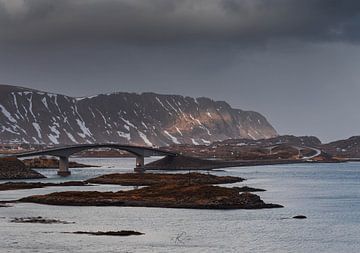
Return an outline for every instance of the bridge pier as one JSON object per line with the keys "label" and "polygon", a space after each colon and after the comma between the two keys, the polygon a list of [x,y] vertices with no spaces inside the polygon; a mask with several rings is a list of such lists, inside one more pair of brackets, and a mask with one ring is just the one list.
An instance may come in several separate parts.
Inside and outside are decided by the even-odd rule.
{"label": "bridge pier", "polygon": [[105,143],[103,144],[83,144],[52,148],[36,151],[27,152],[23,153],[9,154],[8,157],[15,157],[19,158],[26,157],[40,156],[44,155],[58,157],[59,159],[59,168],[57,174],[60,176],[68,176],[71,174],[69,168],[69,157],[74,154],[85,150],[97,148],[111,148],[126,151],[136,156],[136,166],[134,169],[135,172],[145,172],[144,157],[146,157],[157,155],[163,156],[165,155],[174,157],[179,154],[173,152],[162,150],[156,148],[139,146],[125,145],[111,143],[109,144]]}
{"label": "bridge pier", "polygon": [[144,163],[144,156],[140,155],[137,155],[136,158],[136,167],[134,168],[134,172],[138,172],[140,173],[145,172]]}
{"label": "bridge pier", "polygon": [[60,157],[59,158],[59,169],[57,173],[59,176],[66,177],[71,175],[71,173],[69,169],[69,157],[67,156],[62,156]]}

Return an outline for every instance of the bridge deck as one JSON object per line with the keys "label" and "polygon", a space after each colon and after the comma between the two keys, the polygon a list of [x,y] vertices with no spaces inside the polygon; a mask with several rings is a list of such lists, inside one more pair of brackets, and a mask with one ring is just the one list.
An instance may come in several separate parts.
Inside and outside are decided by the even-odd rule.
{"label": "bridge deck", "polygon": [[80,144],[78,145],[74,145],[58,147],[41,150],[21,153],[16,153],[12,154],[4,155],[4,157],[18,157],[16,158],[35,156],[48,155],[60,157],[67,157],[73,154],[86,150],[90,149],[103,148],[109,148],[122,150],[126,151],[135,155],[144,156],[157,156],[155,155],[163,156],[167,155],[168,156],[177,156],[178,154],[173,152],[161,150],[156,148],[139,146],[128,145],[108,144]]}
{"label": "bridge deck", "polygon": [[82,151],[90,149],[103,148],[109,148],[123,150],[133,154],[136,156],[136,166],[135,171],[142,171],[144,164],[144,157],[149,156],[177,156],[178,154],[171,152],[158,149],[150,147],[134,146],[130,145],[106,144],[78,144],[80,145],[75,145],[60,147],[51,148],[42,150],[4,155],[1,157],[15,157],[19,158],[26,157],[47,155],[51,156],[55,156],[59,157],[59,167],[58,174],[61,176],[68,176],[71,174],[69,170],[69,156]]}

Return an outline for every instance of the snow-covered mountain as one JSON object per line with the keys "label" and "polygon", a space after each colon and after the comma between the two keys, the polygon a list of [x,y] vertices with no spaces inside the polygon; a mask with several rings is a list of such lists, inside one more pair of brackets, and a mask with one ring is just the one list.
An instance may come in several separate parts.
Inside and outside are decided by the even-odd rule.
{"label": "snow-covered mountain", "polygon": [[231,108],[226,102],[212,100],[208,98],[194,98],[175,95],[162,95],[151,93],[138,94],[121,92],[81,98],[77,98],[19,87],[4,85],[0,85],[0,143],[26,143],[55,145],[59,144],[98,143],[110,142],[128,144],[161,146],[184,143],[205,144],[215,141],[233,138],[241,138],[258,139],[274,137],[277,133],[264,117],[260,113]]}

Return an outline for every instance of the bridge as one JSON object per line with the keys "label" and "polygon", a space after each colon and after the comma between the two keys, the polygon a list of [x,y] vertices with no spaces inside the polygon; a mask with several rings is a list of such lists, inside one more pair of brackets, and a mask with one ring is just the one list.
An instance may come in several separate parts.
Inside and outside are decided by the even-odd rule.
{"label": "bridge", "polygon": [[135,146],[130,145],[108,144],[81,144],[75,145],[67,146],[52,148],[36,151],[21,153],[10,154],[6,157],[14,157],[19,158],[37,156],[41,156],[45,155],[59,157],[59,166],[58,175],[63,176],[69,176],[71,173],[69,169],[69,157],[74,154],[85,150],[101,148],[108,148],[121,150],[126,151],[136,156],[136,164],[135,171],[144,171],[144,157],[149,156],[177,156],[178,154],[171,152],[149,147]]}

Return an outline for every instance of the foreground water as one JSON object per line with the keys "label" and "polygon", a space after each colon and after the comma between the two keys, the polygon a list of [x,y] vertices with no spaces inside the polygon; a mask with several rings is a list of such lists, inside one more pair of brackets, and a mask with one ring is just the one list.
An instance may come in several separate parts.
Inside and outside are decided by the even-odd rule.
{"label": "foreground water", "polygon": [[[246,181],[234,185],[247,185],[268,190],[259,194],[265,201],[285,205],[280,209],[244,210],[204,210],[122,207],[78,207],[52,206],[20,203],[8,208],[0,208],[0,252],[338,252],[360,252],[360,163],[346,163],[344,164],[302,164],[232,168],[214,173],[218,175],[230,175],[244,177]],[[77,161],[103,165],[99,168],[73,169],[73,175],[65,180],[80,180],[107,173],[131,171],[134,163],[133,159],[77,159]],[[131,187],[105,185],[103,186],[51,188],[0,192],[0,200],[17,199],[24,196],[67,190],[87,190],[114,191]],[[127,237],[114,237],[64,234],[63,232],[80,231],[138,230],[146,235]],[[75,222],[75,224],[17,224],[8,222],[12,217],[40,216]],[[55,182],[65,181],[57,176],[55,170],[40,170],[50,178],[39,181]],[[305,215],[309,218],[305,220],[285,219],[300,214]]]}

